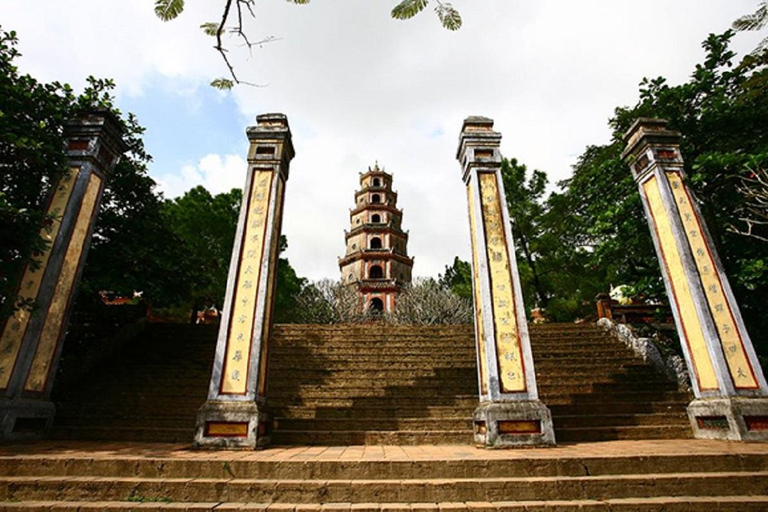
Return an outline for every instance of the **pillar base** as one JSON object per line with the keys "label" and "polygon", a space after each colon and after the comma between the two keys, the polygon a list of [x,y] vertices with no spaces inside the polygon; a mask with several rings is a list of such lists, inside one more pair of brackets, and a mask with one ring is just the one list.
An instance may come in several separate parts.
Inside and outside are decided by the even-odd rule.
{"label": "pillar base", "polygon": [[742,441],[768,441],[768,397],[719,397],[697,399],[691,402],[687,409],[688,415],[696,438]]}
{"label": "pillar base", "polygon": [[46,438],[51,428],[55,413],[55,407],[52,402],[43,400],[31,400],[20,399],[14,400],[0,401],[0,442],[10,442],[36,440]]}
{"label": "pillar base", "polygon": [[473,413],[474,433],[474,441],[476,445],[488,448],[508,448],[526,446],[548,446],[555,445],[555,438],[551,416],[549,409],[540,400],[527,400],[511,402],[483,402]]}
{"label": "pillar base", "polygon": [[263,447],[269,444],[271,431],[269,420],[265,405],[249,401],[244,402],[208,400],[199,408],[197,415],[197,426],[194,443],[196,448],[211,449],[255,449]]}

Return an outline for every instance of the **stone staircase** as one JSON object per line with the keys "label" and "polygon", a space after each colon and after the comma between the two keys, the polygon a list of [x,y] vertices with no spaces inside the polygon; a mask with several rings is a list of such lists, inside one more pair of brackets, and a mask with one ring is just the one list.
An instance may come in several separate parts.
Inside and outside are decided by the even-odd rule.
{"label": "stone staircase", "polygon": [[[477,404],[476,362],[472,328],[468,326],[395,326],[370,324],[362,325],[276,325],[269,360],[269,396],[275,422],[273,443],[278,445],[435,444],[471,444],[471,414]],[[553,413],[557,442],[682,438],[691,436],[684,408],[691,397],[677,391],[675,384],[636,357],[624,344],[593,325],[550,324],[530,327],[540,394]],[[57,413],[53,436],[58,439],[189,442],[192,438],[196,411],[205,399],[215,345],[215,326],[152,325],[143,338],[73,388],[56,391]]]}
{"label": "stone staircase", "polygon": [[479,450],[469,446],[380,446],[272,448],[255,452],[224,452],[196,451],[174,445],[156,444],[57,442],[0,447],[0,510],[49,511],[131,510],[186,511],[262,510],[268,512],[639,512],[684,511],[758,512],[768,510],[768,449],[767,445],[694,440],[618,441],[560,446],[553,448],[509,450]]}

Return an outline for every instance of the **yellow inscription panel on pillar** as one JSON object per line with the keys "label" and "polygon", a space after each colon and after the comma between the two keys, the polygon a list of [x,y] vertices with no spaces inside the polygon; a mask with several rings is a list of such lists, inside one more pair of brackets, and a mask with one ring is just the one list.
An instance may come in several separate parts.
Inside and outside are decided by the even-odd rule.
{"label": "yellow inscription panel on pillar", "polygon": [[473,292],[475,307],[476,318],[477,338],[481,394],[487,394],[486,369],[487,363],[485,341],[485,333],[483,323],[483,315],[480,285],[480,271],[478,265],[478,258],[477,254],[478,248],[477,232],[475,214],[474,191],[471,180],[467,187],[472,248]]}
{"label": "yellow inscription panel on pillar", "polygon": [[682,325],[699,388],[704,391],[717,390],[719,386],[703,332],[701,322],[691,291],[674,235],[669,217],[662,201],[660,190],[656,177],[652,176],[642,186],[651,214],[662,255],[662,259],[665,266],[677,306],[679,319]]}
{"label": "yellow inscription panel on pillar", "polygon": [[[258,390],[259,396],[266,396],[267,375],[268,347],[273,309],[272,295],[273,297],[276,275],[271,275],[267,277],[267,295],[265,303],[265,310],[264,333],[262,337]],[[276,261],[279,250],[279,244],[283,202],[284,198],[283,194],[284,182],[278,178],[276,197],[275,216],[275,222],[272,223],[272,238],[269,256],[270,260],[269,271],[273,273],[277,273]]]}
{"label": "yellow inscription panel on pillar", "polygon": [[[60,230],[62,217],[71,195],[75,183],[80,171],[80,168],[71,168],[68,174],[59,181],[47,210],[47,214],[52,217],[52,222],[41,229],[40,237],[47,241],[48,245],[38,259],[39,266],[36,270],[27,265],[22,277],[19,295],[22,300],[28,299],[33,300],[37,297],[48,262],[53,244]],[[0,340],[0,389],[7,388],[23,339],[30,317],[30,312],[26,310],[18,310],[6,322]]]}
{"label": "yellow inscription panel on pillar", "polygon": [[47,311],[40,337],[32,364],[24,386],[24,390],[39,393],[44,391],[59,341],[67,309],[90,228],[101,189],[102,180],[97,174],[91,174],[88,181],[83,199],[64,258],[50,305]]}
{"label": "yellow inscription panel on pillar", "polygon": [[496,349],[501,391],[505,393],[522,392],[526,391],[526,382],[523,364],[522,351],[516,317],[512,271],[501,207],[501,201],[495,173],[479,173],[481,202],[486,242],[487,259],[489,267],[492,305],[494,320]]}
{"label": "yellow inscription panel on pillar", "polygon": [[254,334],[256,301],[258,294],[261,267],[272,182],[272,171],[254,171],[242,241],[235,290],[232,297],[231,315],[221,387],[221,394],[246,394],[251,343]]}
{"label": "yellow inscription panel on pillar", "polygon": [[737,389],[755,389],[759,386],[745,351],[743,341],[727,298],[703,229],[691,203],[692,199],[686,189],[678,172],[666,172],[672,190],[701,281],[708,304],[719,335],[730,374]]}

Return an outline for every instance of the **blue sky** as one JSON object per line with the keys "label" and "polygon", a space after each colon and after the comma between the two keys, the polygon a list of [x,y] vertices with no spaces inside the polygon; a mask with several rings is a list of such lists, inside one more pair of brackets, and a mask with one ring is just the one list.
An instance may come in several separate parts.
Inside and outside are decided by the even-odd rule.
{"label": "blue sky", "polygon": [[[215,193],[243,185],[245,174],[246,128],[260,112],[282,112],[288,115],[297,152],[287,189],[284,231],[290,241],[287,255],[299,274],[314,279],[339,276],[336,258],[344,252],[343,230],[349,227],[348,213],[360,173],[377,160],[394,174],[405,228],[410,230],[409,252],[416,257],[414,275],[437,275],[457,255],[468,260],[469,242],[465,198],[455,151],[462,120],[471,114],[495,118],[504,154],[549,174],[551,183],[568,177],[575,159],[587,145],[606,143],[610,134],[607,122],[616,106],[635,104],[640,79],[665,75],[673,84],[685,81],[704,54],[700,44],[710,32],[724,32],[736,17],[756,9],[757,0],[582,0],[453,0],[465,19],[463,28],[455,33],[444,30],[429,10],[406,22],[388,17],[395,0],[314,0],[304,7],[279,0],[260,0],[256,5],[257,20],[248,20],[247,29],[254,39],[273,35],[280,39],[251,53],[232,45],[231,57],[242,77],[265,87],[239,87],[227,94],[208,87],[208,82],[227,71],[198,25],[219,18],[220,2],[188,2],[185,12],[174,22],[164,23],[154,17],[152,0],[46,2],[0,0],[3,27],[19,31],[22,69],[45,81],[60,80],[81,88],[87,75],[115,78],[119,108],[136,113],[147,130],[144,142],[155,160],[149,171],[164,194],[172,197],[201,183]],[[743,54],[762,38],[756,34],[738,34],[733,47]]]}

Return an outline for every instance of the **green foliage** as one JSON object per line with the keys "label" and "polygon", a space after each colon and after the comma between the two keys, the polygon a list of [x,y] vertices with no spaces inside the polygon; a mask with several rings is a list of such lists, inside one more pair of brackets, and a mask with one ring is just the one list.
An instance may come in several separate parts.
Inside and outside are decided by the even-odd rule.
{"label": "green foliage", "polygon": [[[308,282],[305,278],[298,277],[295,271],[286,258],[278,258],[278,264],[276,282],[274,312],[274,321],[278,323],[284,323],[295,322],[294,318],[297,314],[297,309],[298,305],[297,298]],[[282,235],[280,239],[279,249],[279,253],[283,253],[288,247],[286,236]]]}
{"label": "green foliage", "polygon": [[16,285],[27,262],[36,268],[40,264],[31,256],[40,254],[47,246],[46,240],[40,236],[40,226],[54,219],[45,219],[44,204],[52,185],[67,172],[66,159],[61,150],[63,146],[62,129],[64,121],[71,117],[76,100],[69,86],[57,83],[43,84],[28,75],[20,75],[13,61],[21,55],[16,48],[16,32],[5,32],[0,29],[0,318],[7,316],[17,307],[31,307],[31,304],[19,304],[16,298]]}
{"label": "green foliage", "polygon": [[544,241],[545,230],[542,223],[544,210],[541,200],[546,190],[547,180],[545,172],[534,170],[528,178],[526,166],[518,163],[515,159],[504,159],[502,163],[501,174],[506,194],[507,206],[512,225],[512,230],[518,254],[524,262],[527,272],[523,272],[529,284],[525,289],[533,289],[534,295],[525,301],[527,305],[533,303],[542,308],[546,308],[549,298],[549,294],[545,287],[539,263],[541,252],[538,247],[539,243]]}
{"label": "green foliage", "polygon": [[391,10],[391,15],[393,18],[402,20],[411,18],[426,8],[428,4],[428,0],[403,0]]}
{"label": "green foliage", "polygon": [[215,37],[220,34],[220,24],[216,22],[207,22],[200,25],[200,27],[204,32],[205,34],[210,36]]}
{"label": "green foliage", "polygon": [[472,283],[472,269],[470,263],[455,257],[452,266],[446,266],[444,274],[438,276],[438,281],[441,286],[449,290],[458,296],[467,299],[472,300],[473,296]]}
{"label": "green foliage", "polygon": [[184,9],[184,0],[156,0],[154,9],[157,17],[164,21],[169,21],[174,19],[179,16]]}
{"label": "green foliage", "polygon": [[[627,284],[632,293],[667,300],[637,188],[620,156],[624,146],[623,135],[637,117],[660,117],[668,120],[670,129],[679,131],[689,185],[696,196],[750,330],[758,346],[764,345],[768,319],[765,313],[768,303],[768,246],[766,226],[758,222],[766,212],[759,201],[767,192],[757,177],[768,161],[768,52],[747,56],[737,63],[729,45],[734,33],[711,35],[703,44],[706,54],[702,63],[697,65],[689,81],[677,86],[670,86],[664,78],[644,79],[640,85],[640,101],[632,108],[618,108],[610,122],[614,140],[608,145],[589,147],[578,160],[572,177],[560,184],[563,190],[547,199],[547,207],[553,220],[551,227],[570,254],[568,261],[580,261],[581,273],[594,269],[591,283],[600,283],[604,292],[609,285]],[[558,285],[555,295],[560,299],[571,297]],[[586,301],[591,293],[580,287],[581,300]]]}
{"label": "green foliage", "polygon": [[453,31],[458,30],[462,24],[462,20],[459,13],[451,4],[438,2],[438,6],[434,9],[444,28]]}
{"label": "green foliage", "polygon": [[[444,28],[453,31],[458,30],[462,24],[462,20],[459,13],[450,3],[437,0],[437,4],[435,11]],[[410,19],[425,9],[430,0],[403,0],[393,8],[390,15],[395,19],[403,20]]]}
{"label": "green foliage", "polygon": [[239,188],[213,196],[201,185],[190,190],[178,198],[165,201],[162,208],[162,221],[175,238],[181,241],[183,254],[175,263],[182,269],[186,284],[185,288],[189,295],[186,300],[199,306],[209,301],[221,308],[226,287],[226,282],[242,194]]}
{"label": "green foliage", "polygon": [[140,214],[154,183],[146,176],[145,165],[149,158],[144,151],[140,136],[142,132],[133,115],[124,120],[113,106],[110,91],[115,86],[111,80],[100,80],[90,77],[85,91],[77,97],[68,85],[55,82],[43,85],[28,75],[20,75],[13,61],[20,56],[15,47],[17,43],[15,33],[0,32],[0,145],[0,315],[7,316],[17,307],[29,308],[35,306],[30,302],[18,302],[16,293],[19,278],[25,266],[40,267],[36,257],[47,247],[48,242],[40,236],[40,225],[46,230],[52,219],[45,217],[45,202],[53,185],[68,172],[64,151],[63,124],[84,110],[96,107],[111,109],[122,121],[125,141],[129,150],[115,170],[115,177],[106,187],[100,211],[101,220],[95,229],[89,263],[84,272],[83,288],[93,291],[106,282],[112,281],[117,271],[115,264],[125,257],[129,261],[127,274],[135,273],[142,265],[142,258],[135,258],[138,247],[136,238],[131,239],[131,224],[124,219],[140,217],[139,222],[151,222],[151,216]]}
{"label": "green foliage", "polygon": [[[753,13],[742,16],[733,22],[732,27],[734,30],[741,31],[755,31],[763,29],[768,23],[768,2],[762,0],[758,6],[757,10]],[[758,45],[752,54],[757,54],[767,49],[768,49],[768,37],[765,37]]]}
{"label": "green foliage", "polygon": [[220,90],[229,90],[233,88],[235,84],[233,80],[219,77],[213,80],[210,84],[213,87]]}

